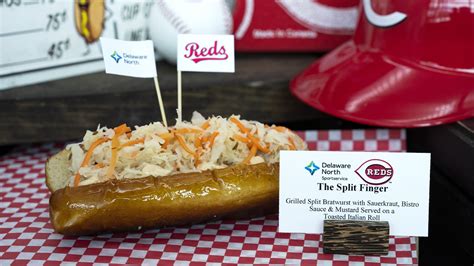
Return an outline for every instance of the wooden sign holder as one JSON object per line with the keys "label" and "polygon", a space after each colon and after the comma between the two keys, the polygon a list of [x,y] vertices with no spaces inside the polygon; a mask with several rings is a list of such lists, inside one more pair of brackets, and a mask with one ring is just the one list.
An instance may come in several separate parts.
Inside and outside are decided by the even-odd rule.
{"label": "wooden sign holder", "polygon": [[338,220],[324,220],[323,247],[323,252],[331,254],[365,255],[388,255],[389,237],[389,223],[386,221],[360,221]]}

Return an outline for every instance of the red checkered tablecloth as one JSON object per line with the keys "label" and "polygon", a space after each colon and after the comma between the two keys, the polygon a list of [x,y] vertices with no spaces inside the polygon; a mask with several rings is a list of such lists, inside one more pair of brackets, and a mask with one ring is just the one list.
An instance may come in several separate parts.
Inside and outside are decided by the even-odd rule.
{"label": "red checkered tablecloth", "polygon": [[[414,237],[390,237],[388,256],[355,256],[322,254],[321,235],[301,234],[277,233],[278,217],[274,215],[248,220],[228,220],[171,229],[159,229],[133,233],[121,233],[84,237],[67,237],[54,233],[49,221],[48,204],[49,193],[44,182],[44,164],[47,158],[62,148],[64,144],[42,144],[44,145],[21,146],[0,157],[0,264],[22,263],[41,264],[58,264],[62,262],[82,263],[125,264],[190,264],[220,263],[239,264],[280,264],[335,265],[417,265],[416,241]],[[306,131],[298,133],[307,141],[310,149],[325,150],[405,151],[405,130],[331,130],[329,131]]]}

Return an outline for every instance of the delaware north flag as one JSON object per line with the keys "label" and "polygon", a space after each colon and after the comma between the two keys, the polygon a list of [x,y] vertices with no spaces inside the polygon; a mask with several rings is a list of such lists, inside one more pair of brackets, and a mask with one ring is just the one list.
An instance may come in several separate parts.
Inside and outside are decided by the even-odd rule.
{"label": "delaware north flag", "polygon": [[144,78],[152,78],[157,76],[156,66],[153,46],[153,42],[151,40],[141,41],[125,41],[102,37],[100,40],[105,68],[106,73],[111,74]]}

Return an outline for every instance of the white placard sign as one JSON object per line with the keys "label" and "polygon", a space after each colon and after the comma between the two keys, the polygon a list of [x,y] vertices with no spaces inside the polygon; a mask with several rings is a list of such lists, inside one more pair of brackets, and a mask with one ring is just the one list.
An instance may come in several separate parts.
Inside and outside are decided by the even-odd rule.
{"label": "white placard sign", "polygon": [[157,76],[156,66],[154,54],[153,42],[149,40],[145,41],[124,41],[108,38],[100,38],[106,73],[144,78],[151,78]]}
{"label": "white placard sign", "polygon": [[428,236],[429,183],[430,171],[430,154],[422,153],[346,152],[297,151],[280,151],[280,181],[279,232],[316,233],[323,233],[323,220],[332,220],[389,221],[390,235],[403,236]]}
{"label": "white placard sign", "polygon": [[178,34],[177,49],[177,63],[178,71],[205,72],[235,72],[234,43],[234,35],[215,35],[193,34]]}
{"label": "white placard sign", "polygon": [[107,37],[125,40],[142,40],[149,39],[149,27],[147,22],[151,9],[156,2],[152,0],[124,1],[104,0],[93,1],[79,0],[74,1],[54,0],[0,0],[0,90],[25,85],[100,71],[104,69],[99,42],[99,37]]}

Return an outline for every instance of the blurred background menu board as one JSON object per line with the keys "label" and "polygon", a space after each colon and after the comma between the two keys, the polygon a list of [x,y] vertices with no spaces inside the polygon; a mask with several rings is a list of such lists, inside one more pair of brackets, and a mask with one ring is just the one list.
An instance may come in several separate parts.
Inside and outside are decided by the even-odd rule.
{"label": "blurred background menu board", "polygon": [[[103,65],[99,42],[99,37],[110,37],[125,40],[141,40],[148,39],[149,30],[146,22],[153,4],[153,0],[131,1],[109,0],[77,0],[73,1],[59,0],[0,0],[0,89],[4,89],[99,71],[103,69]],[[57,71],[60,66],[62,71]]]}

